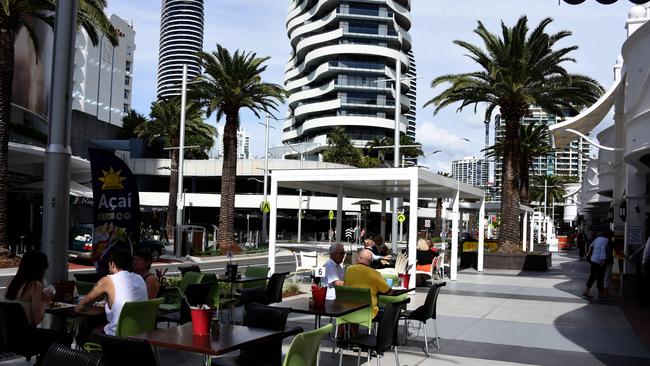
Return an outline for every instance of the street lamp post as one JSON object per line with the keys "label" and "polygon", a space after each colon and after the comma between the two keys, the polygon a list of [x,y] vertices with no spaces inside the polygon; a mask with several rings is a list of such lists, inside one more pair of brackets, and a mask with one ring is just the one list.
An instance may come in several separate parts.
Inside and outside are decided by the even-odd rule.
{"label": "street lamp post", "polygon": [[[263,202],[267,202],[267,190],[268,172],[269,138],[269,120],[270,116],[269,113],[266,113],[265,124],[265,155],[264,168],[263,191]],[[265,245],[268,239],[267,230],[267,215],[262,209],[262,241]]]}
{"label": "street lamp post", "polygon": [[[298,222],[298,230],[297,235],[298,243],[302,242],[301,241],[302,233],[301,227],[302,213],[302,205],[303,201],[302,196],[303,190],[301,189],[303,188],[299,189]],[[300,155],[300,167],[302,170],[303,153],[302,148],[300,152],[298,152],[292,145],[286,142],[285,141],[285,145],[289,146],[292,150]]]}
{"label": "street lamp post", "polygon": [[178,179],[176,223],[176,234],[174,239],[175,245],[175,255],[179,258],[182,254],[182,233],[184,202],[183,184],[184,148],[185,128],[186,106],[187,73],[187,65],[184,63],[182,74],[181,100],[180,123],[179,131],[178,172],[177,171]]}

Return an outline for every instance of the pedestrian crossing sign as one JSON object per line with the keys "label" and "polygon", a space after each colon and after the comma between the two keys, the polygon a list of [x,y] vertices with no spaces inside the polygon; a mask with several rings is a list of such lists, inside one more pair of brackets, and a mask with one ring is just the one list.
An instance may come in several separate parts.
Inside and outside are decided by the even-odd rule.
{"label": "pedestrian crossing sign", "polygon": [[271,207],[269,201],[265,200],[266,201],[263,201],[260,208],[261,212],[265,213],[269,213]]}
{"label": "pedestrian crossing sign", "polygon": [[330,221],[332,221],[334,218],[334,214],[333,210],[330,210],[328,216]]}

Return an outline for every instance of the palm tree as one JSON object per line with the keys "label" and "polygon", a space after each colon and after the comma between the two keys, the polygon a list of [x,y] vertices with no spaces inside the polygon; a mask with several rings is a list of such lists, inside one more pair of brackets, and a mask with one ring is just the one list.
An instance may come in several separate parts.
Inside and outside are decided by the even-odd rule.
{"label": "palm tree", "polygon": [[467,42],[457,40],[453,42],[469,52],[468,56],[483,68],[479,71],[459,74],[450,74],[437,77],[431,83],[432,89],[446,82],[452,84],[424,105],[435,105],[435,113],[452,104],[459,102],[458,112],[468,105],[487,104],[485,119],[489,119],[497,106],[505,122],[505,135],[503,151],[503,183],[502,187],[500,245],[502,251],[512,252],[518,250],[520,241],[519,211],[520,197],[520,149],[519,128],[520,120],[528,111],[529,105],[535,104],[547,111],[562,116],[567,112],[578,113],[577,108],[593,104],[604,91],[598,82],[587,76],[569,73],[561,64],[575,60],[567,55],[578,48],[576,45],[555,50],[551,47],[571,34],[568,30],[552,34],[545,33],[545,29],[553,20],[549,18],[543,19],[536,28],[529,32],[527,18],[523,15],[512,28],[508,27],[502,22],[501,37],[488,31],[480,20],[474,32],[482,39],[486,50]]}
{"label": "palm tree", "polygon": [[[531,200],[538,202],[543,207],[548,207],[548,201],[562,202],[564,197],[565,192],[562,185],[566,183],[564,179],[556,175],[537,175],[533,177],[533,183],[531,187]],[[546,201],[544,201],[545,190],[546,192]]]}
{"label": "palm tree", "polygon": [[[388,147],[394,145],[394,138],[390,137],[384,137],[380,138],[376,137],[366,144],[364,152],[366,156],[378,158],[382,166],[392,166],[393,154],[393,149],[377,149],[377,147]],[[403,157],[411,159],[424,155],[421,145],[413,140],[412,138],[405,134],[400,134],[400,153]],[[412,147],[413,145],[420,145],[420,146]],[[410,147],[401,147],[403,146],[412,146]]]}
{"label": "palm tree", "polygon": [[[24,27],[27,31],[36,51],[38,51],[39,40],[36,35],[34,26],[39,20],[53,27],[54,20],[55,0],[0,0],[0,245],[7,245],[7,201],[9,128],[11,113],[11,107],[12,85],[14,69],[14,43],[19,33]],[[118,45],[118,37],[117,33],[103,12],[106,6],[106,0],[80,0],[78,9],[77,24],[86,31],[95,46],[98,42],[98,31],[107,35],[107,39],[114,45]]]}
{"label": "palm tree", "polygon": [[[166,147],[178,147],[180,143],[180,124],[181,102],[178,96],[170,99],[165,99],[152,103],[150,115],[151,121],[139,124],[134,130],[138,137],[146,139],[151,143],[162,138]],[[179,173],[178,169],[179,149],[170,149],[171,159],[168,208],[166,224],[167,238],[173,238],[176,221],[178,186]],[[199,105],[189,102],[186,109],[185,129],[186,133],[185,138],[186,142],[196,136],[211,139],[216,132],[216,128],[203,122],[203,114]]]}
{"label": "palm tree", "polygon": [[[529,192],[530,182],[530,170],[533,165],[535,158],[550,155],[553,151],[549,143],[548,127],[545,124],[531,123],[529,125],[519,125],[520,148],[519,153],[519,162],[520,176],[519,187],[521,203],[525,205],[530,205],[530,196]],[[485,149],[487,157],[499,157],[503,155],[505,144],[503,140]]]}
{"label": "palm tree", "polygon": [[206,107],[206,113],[208,117],[214,112],[218,122],[224,115],[226,120],[223,135],[223,143],[224,149],[221,188],[221,200],[219,220],[220,235],[218,240],[220,247],[227,250],[234,243],[234,208],[237,161],[237,132],[240,123],[239,112],[242,108],[249,109],[259,118],[261,113],[268,113],[277,112],[278,104],[282,103],[287,93],[280,85],[262,82],[261,74],[268,68],[264,64],[270,57],[257,57],[256,53],[237,50],[232,54],[226,49],[217,44],[217,50],[211,53],[199,52],[204,74],[197,78],[198,83],[193,85],[190,95]]}
{"label": "palm tree", "polygon": [[345,129],[342,127],[334,127],[327,137],[328,147],[323,154],[323,161],[332,163],[343,164],[353,166],[358,166],[363,159],[363,156],[360,149],[353,145],[350,136],[345,133]]}
{"label": "palm tree", "polygon": [[129,113],[122,118],[122,128],[118,135],[121,139],[128,139],[138,137],[134,130],[141,124],[147,122],[147,118],[142,114],[138,113],[135,109],[131,109]]}

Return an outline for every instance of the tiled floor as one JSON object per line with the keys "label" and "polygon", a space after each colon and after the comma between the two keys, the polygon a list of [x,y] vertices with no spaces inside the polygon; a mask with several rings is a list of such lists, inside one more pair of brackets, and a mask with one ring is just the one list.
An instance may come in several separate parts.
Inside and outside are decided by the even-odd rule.
{"label": "tiled floor", "polygon": [[[482,273],[466,270],[459,272],[458,281],[448,283],[440,293],[438,307],[438,321],[441,340],[441,351],[429,346],[432,353],[428,358],[423,355],[422,329],[410,328],[410,336],[420,339],[400,347],[400,365],[525,365],[650,365],[650,350],[635,330],[642,332],[650,320],[647,312],[633,309],[625,312],[615,301],[588,301],[579,297],[588,273],[588,265],[570,253],[553,255],[553,269],[545,273],[487,270]],[[161,349],[161,365],[201,365],[201,356],[187,353],[182,358],[180,354]],[[338,357],[332,357],[330,340],[324,340],[322,347],[320,366],[338,365]],[[291,316],[289,321],[310,329],[313,325],[313,318],[306,316]],[[427,291],[423,287],[413,295],[410,307],[414,308],[423,303]],[[343,365],[356,365],[356,354],[346,352]],[[386,365],[395,365],[394,356],[387,353],[382,363]],[[24,365],[25,361],[8,361],[1,365]],[[434,334],[431,320],[427,325],[428,335]],[[288,339],[283,347],[290,345]]]}

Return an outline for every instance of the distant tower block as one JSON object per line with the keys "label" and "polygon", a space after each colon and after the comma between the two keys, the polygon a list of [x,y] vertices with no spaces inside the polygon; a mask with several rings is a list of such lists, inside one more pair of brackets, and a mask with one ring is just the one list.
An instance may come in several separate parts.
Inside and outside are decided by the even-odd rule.
{"label": "distant tower block", "polygon": [[184,64],[188,65],[188,80],[200,75],[200,61],[197,53],[203,49],[204,11],[203,0],[162,0],[161,13],[160,45],[159,52],[157,91],[157,99],[180,95],[181,90],[182,70]]}

